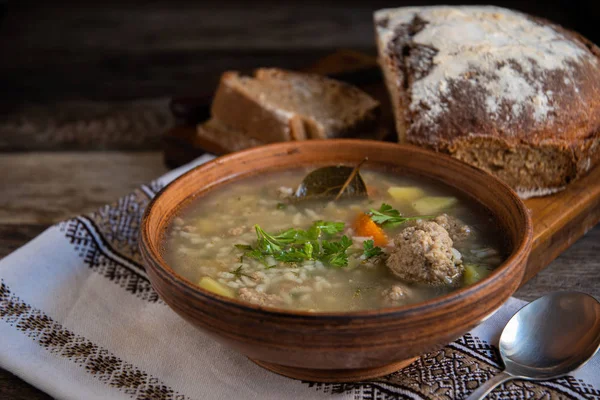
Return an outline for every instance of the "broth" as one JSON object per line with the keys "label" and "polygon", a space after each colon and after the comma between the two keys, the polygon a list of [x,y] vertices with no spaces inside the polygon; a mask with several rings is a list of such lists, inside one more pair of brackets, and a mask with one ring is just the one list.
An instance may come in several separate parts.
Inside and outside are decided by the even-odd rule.
{"label": "broth", "polygon": [[[180,209],[165,233],[163,254],[173,270],[190,281],[216,293],[265,306],[318,312],[349,311],[397,306],[425,301],[473,283],[485,276],[503,262],[501,239],[491,218],[479,205],[471,203],[446,186],[424,179],[365,168],[360,172],[368,189],[368,197],[343,198],[337,201],[317,199],[294,202],[287,200],[309,170],[300,169],[263,175],[224,185],[191,201]],[[275,258],[294,258],[296,253],[264,254],[277,249],[281,242],[262,242],[255,226],[271,238],[294,228],[308,232],[316,221],[336,222],[336,233],[324,232],[329,228],[322,228],[318,240],[296,245],[302,260],[280,261]],[[417,216],[427,210],[427,217],[408,221],[395,226],[381,221],[396,214],[380,207],[385,203],[404,216]],[[335,252],[351,243],[345,251]],[[351,241],[344,244],[343,234]]]}

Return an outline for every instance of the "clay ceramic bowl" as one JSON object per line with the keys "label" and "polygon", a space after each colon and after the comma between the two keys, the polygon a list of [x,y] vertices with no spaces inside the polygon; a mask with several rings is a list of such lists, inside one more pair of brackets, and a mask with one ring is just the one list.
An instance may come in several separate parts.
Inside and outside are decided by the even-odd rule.
{"label": "clay ceramic bowl", "polygon": [[[295,378],[318,381],[354,381],[385,375],[406,366],[422,353],[440,348],[464,334],[498,309],[518,288],[523,276],[532,241],[532,224],[526,207],[509,187],[486,173],[443,155],[415,147],[381,142],[353,140],[286,142],[264,146],[218,158],[188,172],[167,186],[149,205],[142,221],[140,247],[150,281],[162,299],[187,321],[210,335],[216,340],[242,353],[258,364],[278,373]],[[183,203],[223,184],[238,181],[254,175],[304,166],[319,166],[339,164],[355,165],[366,157],[370,168],[385,168],[399,174],[408,173],[426,177],[453,187],[489,210],[506,239],[508,259],[490,275],[476,284],[419,304],[392,308],[342,313],[313,313],[261,307],[226,298],[201,289],[174,272],[165,261],[161,253],[163,234],[174,214]]]}

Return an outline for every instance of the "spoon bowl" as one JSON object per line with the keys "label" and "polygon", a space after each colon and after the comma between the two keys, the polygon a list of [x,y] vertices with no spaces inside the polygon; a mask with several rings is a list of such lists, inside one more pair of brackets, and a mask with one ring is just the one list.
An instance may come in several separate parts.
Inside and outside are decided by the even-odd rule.
{"label": "spoon bowl", "polygon": [[556,292],[540,298],[521,309],[507,324],[500,339],[500,350],[507,371],[514,375],[534,376],[540,379],[547,379],[566,374],[579,367],[593,356],[600,346],[600,304],[594,297],[578,292]]}
{"label": "spoon bowl", "polygon": [[542,297],[521,308],[510,320],[504,329],[500,338],[500,353],[506,369],[488,381],[469,396],[469,400],[480,399],[501,383],[511,379],[544,380],[564,376],[585,364],[596,352],[600,347],[600,303],[593,297],[584,293],[568,291],[569,292],[556,292]]}

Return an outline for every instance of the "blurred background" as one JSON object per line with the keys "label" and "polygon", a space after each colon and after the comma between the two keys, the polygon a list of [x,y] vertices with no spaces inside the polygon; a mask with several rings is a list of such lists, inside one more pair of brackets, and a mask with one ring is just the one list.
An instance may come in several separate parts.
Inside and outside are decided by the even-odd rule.
{"label": "blurred background", "polygon": [[[99,1],[64,2],[59,0],[50,2],[10,1],[2,3],[0,38],[2,90],[0,96],[5,109],[24,102],[49,102],[68,99],[119,100],[212,92],[221,72],[226,69],[248,69],[259,66],[302,67],[337,48],[351,48],[375,54],[371,13],[378,8],[422,4],[436,4],[436,1],[299,1],[133,1]],[[544,17],[579,31],[596,43],[600,43],[600,1],[578,2],[565,0],[555,1],[511,1],[492,1],[493,4],[521,10]],[[442,1],[448,4],[483,3],[466,1]]]}

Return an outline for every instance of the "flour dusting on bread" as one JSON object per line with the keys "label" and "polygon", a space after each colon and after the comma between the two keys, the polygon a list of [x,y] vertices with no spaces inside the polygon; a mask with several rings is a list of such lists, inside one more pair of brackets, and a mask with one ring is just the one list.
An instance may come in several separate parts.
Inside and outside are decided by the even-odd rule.
{"label": "flour dusting on bread", "polygon": [[[597,62],[583,46],[571,40],[550,26],[541,24],[517,12],[496,7],[439,7],[389,9],[378,11],[375,16],[376,21],[386,20],[386,24],[377,24],[377,30],[384,45],[393,46],[397,27],[410,24],[417,17],[425,23],[411,38],[411,49],[423,46],[437,51],[432,60],[433,67],[428,74],[420,78],[416,77],[410,87],[410,110],[421,112],[414,124],[433,124],[441,114],[448,110],[445,106],[452,84],[459,81],[486,91],[485,108],[490,118],[501,119],[505,122],[522,117],[529,107],[536,122],[542,122],[552,117],[553,103],[553,90],[546,90],[544,77],[547,71],[558,70],[567,72],[566,81],[570,82],[568,72],[574,63],[579,63],[582,59]],[[508,107],[510,112],[501,112],[503,106]],[[486,78],[482,86],[481,81],[482,76]],[[574,85],[571,90],[579,90]]]}
{"label": "flour dusting on bread", "polygon": [[565,189],[565,185],[560,187],[549,188],[527,189],[518,189],[520,188],[515,189],[516,192],[521,199],[530,199],[528,198],[547,196],[561,191]]}
{"label": "flour dusting on bread", "polygon": [[581,35],[535,17],[495,6],[431,6],[379,10],[375,15],[378,48],[386,85],[390,94],[399,140],[439,150],[495,175],[513,187],[524,197],[544,195],[560,190],[600,162],[600,49]]}

